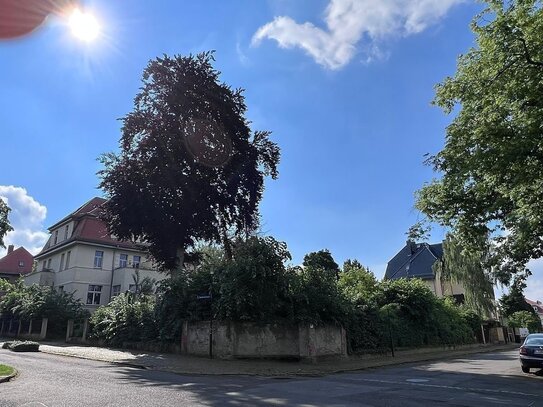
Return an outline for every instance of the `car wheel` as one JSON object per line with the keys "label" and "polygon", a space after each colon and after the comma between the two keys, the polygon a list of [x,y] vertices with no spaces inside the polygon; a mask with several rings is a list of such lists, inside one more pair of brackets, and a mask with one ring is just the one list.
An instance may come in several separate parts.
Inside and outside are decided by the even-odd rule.
{"label": "car wheel", "polygon": [[528,373],[530,372],[530,368],[528,367],[526,367],[522,366],[522,370],[524,373]]}

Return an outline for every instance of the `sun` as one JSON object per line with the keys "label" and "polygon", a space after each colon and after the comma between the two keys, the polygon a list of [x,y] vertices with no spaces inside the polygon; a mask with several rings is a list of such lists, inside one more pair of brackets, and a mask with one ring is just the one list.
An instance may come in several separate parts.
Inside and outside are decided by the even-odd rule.
{"label": "sun", "polygon": [[80,9],[76,8],[72,13],[69,19],[69,24],[74,35],[81,40],[86,42],[90,42],[96,39],[100,33],[100,26],[97,20],[93,15],[82,12]]}

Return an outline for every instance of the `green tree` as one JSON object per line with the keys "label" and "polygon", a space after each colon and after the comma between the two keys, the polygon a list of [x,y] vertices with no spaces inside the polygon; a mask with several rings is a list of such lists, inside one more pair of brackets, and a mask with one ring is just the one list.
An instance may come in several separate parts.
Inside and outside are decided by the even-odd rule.
{"label": "green tree", "polygon": [[494,310],[494,288],[490,271],[487,266],[487,262],[488,254],[485,249],[489,246],[483,243],[474,250],[467,250],[452,234],[448,234],[443,244],[443,256],[441,260],[434,263],[433,268],[435,272],[440,274],[443,280],[462,284],[465,289],[465,298],[466,304],[480,315],[488,318]]}
{"label": "green tree", "polygon": [[522,311],[526,311],[535,314],[535,312],[531,306],[525,301],[524,293],[523,292],[526,286],[522,279],[516,279],[514,283],[511,286],[508,294],[503,294],[500,300],[501,309],[504,317],[508,317],[516,312]]}
{"label": "green tree", "polygon": [[376,293],[378,284],[377,280],[372,272],[366,267],[356,260],[351,260],[349,259],[344,262],[343,269],[338,282],[338,286],[349,300],[354,303],[368,303]]}
{"label": "green tree", "polygon": [[234,246],[232,260],[226,260],[214,274],[217,280],[213,292],[216,296],[215,303],[218,317],[223,319],[256,321],[261,322],[270,322],[275,320],[292,318],[292,302],[290,296],[290,275],[284,263],[292,258],[285,243],[277,241],[271,237],[251,237],[246,240],[237,242]]}
{"label": "green tree", "polygon": [[34,285],[26,286],[22,279],[12,284],[6,281],[0,280],[0,291],[5,292],[0,299],[0,313],[7,315],[12,315],[25,320],[45,318],[49,318],[48,335],[52,334],[53,336],[64,335],[67,321],[71,319],[80,320],[88,317],[88,311],[85,310],[80,300],[74,298],[73,293],[58,291],[51,287]]}
{"label": "green tree", "polygon": [[5,236],[9,231],[13,230],[10,224],[8,219],[8,215],[10,211],[10,209],[4,201],[0,198],[0,247],[5,247],[5,245],[3,240]]}
{"label": "green tree", "polygon": [[179,271],[182,267],[185,251],[199,241],[222,242],[230,255],[228,234],[246,234],[258,227],[258,205],[263,195],[265,175],[276,179],[280,154],[278,146],[269,139],[270,132],[264,131],[252,132],[245,117],[246,107],[242,89],[234,89],[219,81],[219,72],[213,68],[213,53],[207,52],[192,56],[164,56],[151,61],[143,73],[143,86],[134,101],[134,109],[122,119],[122,133],[119,154],[109,153],[100,157],[105,168],[99,172],[101,180],[100,185],[108,197],[103,217],[112,233],[122,239],[140,239],[148,242],[150,254],[166,269]]}
{"label": "green tree", "polygon": [[317,252],[312,252],[304,256],[303,262],[303,266],[312,270],[319,270],[323,273],[328,277],[338,279],[340,271],[338,264],[336,263],[328,249],[324,249]]}
{"label": "green tree", "polygon": [[502,281],[507,283],[512,275],[523,272],[529,258],[537,258],[543,256],[543,185],[543,75],[543,4],[541,0],[487,0],[488,8],[473,20],[472,27],[477,45],[459,58],[456,74],[438,85],[434,103],[443,108],[446,113],[456,113],[455,117],[447,129],[445,148],[427,162],[444,176],[426,185],[418,192],[416,207],[432,220],[452,228],[464,246],[474,248],[488,236],[493,236],[495,243],[491,263]]}
{"label": "green tree", "polygon": [[527,311],[518,311],[511,314],[508,318],[508,323],[510,327],[519,328],[528,328],[529,332],[532,333],[541,332],[541,322],[540,318],[536,315]]}

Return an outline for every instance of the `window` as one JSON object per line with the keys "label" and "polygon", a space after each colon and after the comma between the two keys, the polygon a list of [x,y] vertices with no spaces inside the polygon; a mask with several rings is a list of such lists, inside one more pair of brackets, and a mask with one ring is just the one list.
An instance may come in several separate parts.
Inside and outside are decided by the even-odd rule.
{"label": "window", "polygon": [[104,252],[102,251],[97,251],[95,252],[94,263],[94,268],[102,268],[103,258]]}
{"label": "window", "polygon": [[52,259],[50,259],[52,258],[48,259],[47,264],[47,269],[51,270],[49,269],[51,269],[51,265]]}
{"label": "window", "polygon": [[65,227],[64,240],[66,240],[68,238],[69,226],[70,225],[66,225]]}
{"label": "window", "polygon": [[120,294],[121,290],[121,285],[114,285],[112,288],[112,297],[114,297]]}
{"label": "window", "polygon": [[24,267],[24,261],[19,261],[18,266],[20,267]]}
{"label": "window", "polygon": [[45,270],[46,268],[46,261],[44,260],[42,264],[42,270]]}
{"label": "window", "polygon": [[101,296],[102,286],[100,285],[89,285],[89,287],[87,297],[87,305],[99,305]]}
{"label": "window", "polygon": [[132,267],[135,268],[139,268],[141,260],[141,256],[133,256],[133,260]]}
{"label": "window", "polygon": [[65,269],[68,269],[69,267],[71,251],[68,251],[66,255],[66,258]]}
{"label": "window", "polygon": [[128,259],[128,255],[126,254],[120,254],[119,266],[120,268],[124,268],[127,267]]}
{"label": "window", "polygon": [[64,252],[61,256],[60,266],[59,271],[63,270],[64,268],[65,260],[65,256]]}
{"label": "window", "polygon": [[56,246],[58,239],[58,230],[55,231],[54,243]]}

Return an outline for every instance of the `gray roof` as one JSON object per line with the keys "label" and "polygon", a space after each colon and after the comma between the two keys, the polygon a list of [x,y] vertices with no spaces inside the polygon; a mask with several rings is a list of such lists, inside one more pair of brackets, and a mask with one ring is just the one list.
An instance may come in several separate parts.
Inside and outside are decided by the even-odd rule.
{"label": "gray roof", "polygon": [[408,241],[404,247],[388,262],[387,268],[385,274],[385,279],[411,278],[415,277],[423,279],[430,279],[434,278],[434,274],[432,267],[436,260],[442,258],[443,254],[443,250],[441,242],[437,244],[419,243]]}

